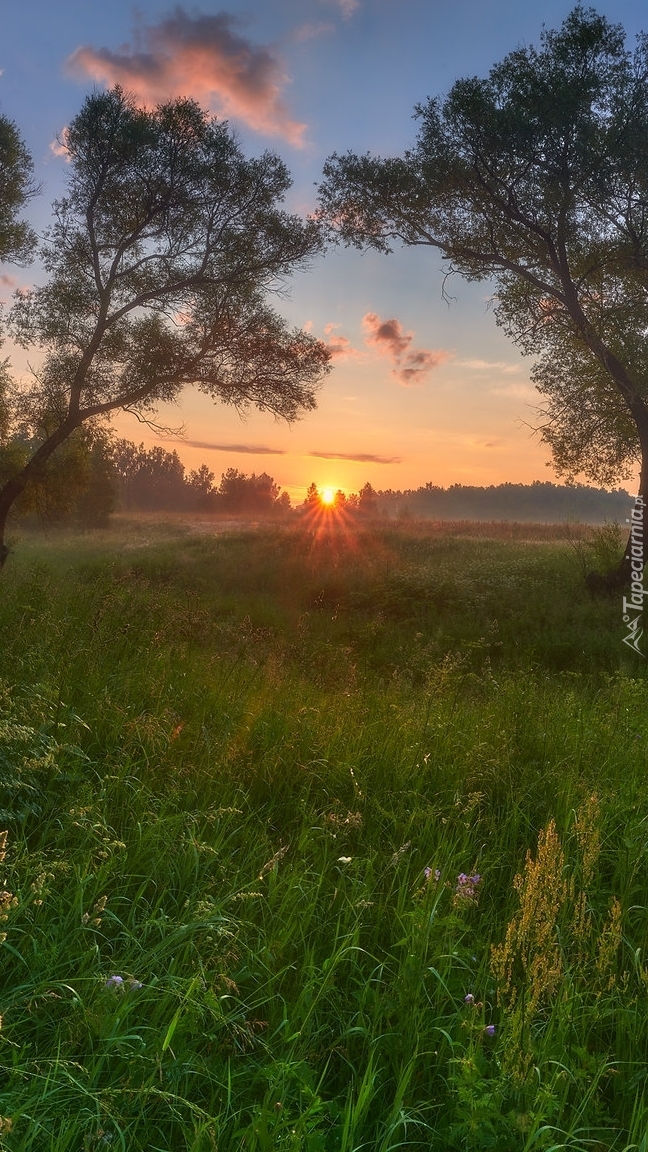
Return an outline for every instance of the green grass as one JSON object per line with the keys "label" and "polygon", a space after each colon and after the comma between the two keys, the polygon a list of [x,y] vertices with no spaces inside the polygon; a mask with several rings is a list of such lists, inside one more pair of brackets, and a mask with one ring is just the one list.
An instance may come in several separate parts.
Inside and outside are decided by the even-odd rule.
{"label": "green grass", "polygon": [[[322,537],[277,530],[198,538],[149,526],[145,531],[24,541],[3,573],[0,588],[0,827],[9,830],[3,871],[0,1144],[12,1152],[308,1150],[331,1152],[408,1148],[648,1152],[647,1008],[648,699],[644,663],[623,648],[620,604],[590,599],[567,544],[449,537],[405,527]],[[466,896],[459,873],[483,877]],[[509,944],[499,968],[491,952],[508,938]]]}

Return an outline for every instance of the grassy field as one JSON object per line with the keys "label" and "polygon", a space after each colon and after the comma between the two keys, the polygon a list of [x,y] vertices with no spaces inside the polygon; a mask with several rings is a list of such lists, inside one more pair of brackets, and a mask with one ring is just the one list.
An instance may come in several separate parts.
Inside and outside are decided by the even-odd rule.
{"label": "grassy field", "polygon": [[407,1149],[648,1151],[648,775],[648,699],[645,662],[623,647],[620,603],[588,597],[574,547],[534,528],[534,538],[490,539],[414,525],[321,536],[278,528],[211,536],[142,522],[96,536],[25,538],[2,574],[0,588],[0,829],[2,937],[0,1147],[16,1152],[267,1152],[384,1152]]}

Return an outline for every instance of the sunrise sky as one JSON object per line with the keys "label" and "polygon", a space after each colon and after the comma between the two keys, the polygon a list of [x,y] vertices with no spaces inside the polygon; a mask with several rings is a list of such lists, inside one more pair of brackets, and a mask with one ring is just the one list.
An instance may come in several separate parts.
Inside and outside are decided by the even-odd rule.
{"label": "sunrise sky", "polygon": [[[445,91],[461,75],[482,74],[520,43],[537,42],[542,25],[557,27],[574,5],[550,0],[532,6],[516,0],[457,0],[451,5],[435,0],[226,0],[226,7],[205,0],[198,6],[116,0],[101,5],[91,0],[26,0],[3,6],[3,38],[0,50],[0,109],[16,121],[33,156],[43,192],[29,210],[36,227],[47,225],[50,201],[64,191],[65,162],[55,141],[88,92],[116,81],[148,103],[182,93],[230,120],[248,155],[271,147],[283,157],[295,177],[289,207],[304,214],[315,208],[315,189],[324,159],[333,151],[371,151],[385,155],[399,153],[415,140],[414,104]],[[484,484],[554,479],[546,452],[532,432],[538,395],[529,383],[529,365],[496,327],[489,306],[490,286],[450,282],[451,304],[442,299],[443,261],[433,250],[397,250],[391,257],[334,249],[292,280],[289,298],[275,304],[289,320],[330,343],[335,365],[321,392],[317,410],[290,427],[252,410],[247,418],[186,391],[181,406],[160,412],[163,425],[184,429],[182,437],[160,439],[128,416],[115,421],[119,433],[139,442],[176,448],[188,468],[206,462],[218,478],[227,467],[268,472],[299,501],[309,482],[356,491],[367,479],[377,488],[408,488],[427,483]],[[598,3],[597,10],[623,23],[631,39],[648,21],[645,4],[632,0]],[[38,271],[5,267],[0,270],[4,300],[15,286],[30,284]],[[25,371],[25,358],[16,356],[16,369]]]}

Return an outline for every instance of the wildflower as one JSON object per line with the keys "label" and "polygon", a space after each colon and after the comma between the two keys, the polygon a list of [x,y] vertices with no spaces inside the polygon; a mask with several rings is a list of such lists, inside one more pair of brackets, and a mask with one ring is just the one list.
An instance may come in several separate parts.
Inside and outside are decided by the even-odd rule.
{"label": "wildflower", "polygon": [[141,989],[143,987],[143,983],[133,978],[129,978],[126,982],[129,990],[133,991]]}
{"label": "wildflower", "polygon": [[339,862],[346,865],[352,862],[352,857],[342,856],[338,858],[338,862]]}
{"label": "wildflower", "polygon": [[520,1085],[529,1077],[534,1058],[531,1043],[531,1027],[537,1012],[550,1006],[562,979],[563,957],[559,929],[562,911],[573,899],[573,886],[565,874],[565,859],[555,825],[553,820],[539,833],[537,856],[527,851],[524,872],[515,876],[514,885],[520,906],[508,924],[504,941],[491,949],[491,968],[497,987],[497,1003],[505,1011],[508,1021],[508,1040],[503,1056],[506,1071]]}
{"label": "wildflower", "polygon": [[124,982],[122,977],[118,975],[113,975],[107,979],[104,986],[108,989],[112,989],[123,988]]}
{"label": "wildflower", "polygon": [[484,1029],[484,1035],[488,1037],[494,1037],[496,1032],[495,1025],[491,1024],[492,1025],[487,1025]]}
{"label": "wildflower", "polygon": [[467,1004],[474,1004],[474,996],[472,993],[468,993],[464,998],[464,1002]]}
{"label": "wildflower", "polygon": [[435,883],[439,882],[441,876],[441,872],[438,868],[433,871],[430,867],[425,867],[424,872],[425,879],[428,883],[433,875]]}
{"label": "wildflower", "polygon": [[477,889],[482,879],[479,874],[468,875],[464,873],[460,873],[457,878],[454,897],[454,904],[476,902],[477,896]]}

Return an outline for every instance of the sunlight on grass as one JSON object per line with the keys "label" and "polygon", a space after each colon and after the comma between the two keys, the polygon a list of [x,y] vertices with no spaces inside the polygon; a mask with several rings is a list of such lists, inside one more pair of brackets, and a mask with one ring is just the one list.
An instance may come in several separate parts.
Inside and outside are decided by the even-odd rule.
{"label": "sunlight on grass", "polygon": [[355,540],[274,531],[196,538],[163,531],[139,548],[122,529],[110,537],[25,542],[3,574],[0,743],[3,975],[0,1147],[15,1150],[324,1150],[600,1148],[638,1150],[645,1146],[647,1014],[645,861],[648,808],[645,673],[623,664],[616,606],[583,595],[576,559],[564,544],[466,540],[395,529],[360,532]]}

